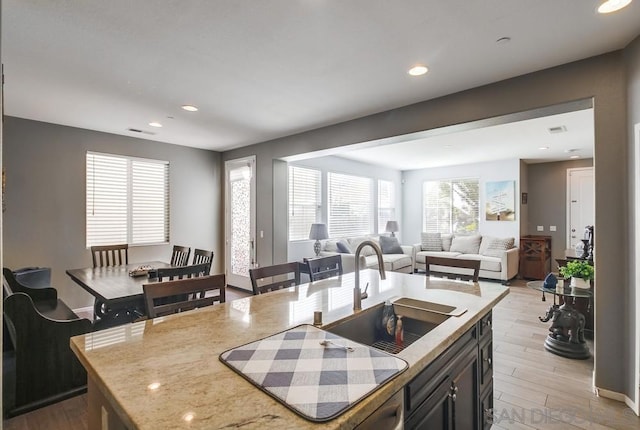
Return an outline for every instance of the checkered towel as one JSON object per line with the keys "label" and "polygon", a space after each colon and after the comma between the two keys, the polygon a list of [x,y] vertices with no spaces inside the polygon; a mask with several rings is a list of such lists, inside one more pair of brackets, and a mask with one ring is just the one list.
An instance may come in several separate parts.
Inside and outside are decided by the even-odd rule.
{"label": "checkered towel", "polygon": [[[312,421],[327,421],[341,414],[407,368],[408,364],[403,360],[389,354],[343,338],[310,325],[302,325],[251,343],[226,351],[219,356],[220,360],[255,385],[303,417]],[[337,345],[351,346],[354,350],[349,352]],[[332,341],[326,345],[320,344],[325,338]]]}

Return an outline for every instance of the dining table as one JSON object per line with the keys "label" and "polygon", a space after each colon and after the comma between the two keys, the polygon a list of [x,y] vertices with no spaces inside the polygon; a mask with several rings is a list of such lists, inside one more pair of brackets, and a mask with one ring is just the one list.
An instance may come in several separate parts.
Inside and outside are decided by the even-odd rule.
{"label": "dining table", "polygon": [[66,274],[78,285],[94,296],[94,327],[105,328],[131,322],[146,315],[144,303],[143,285],[155,281],[154,271],[159,268],[172,267],[170,263],[158,261],[135,263],[117,266],[95,267],[72,269],[66,270]]}

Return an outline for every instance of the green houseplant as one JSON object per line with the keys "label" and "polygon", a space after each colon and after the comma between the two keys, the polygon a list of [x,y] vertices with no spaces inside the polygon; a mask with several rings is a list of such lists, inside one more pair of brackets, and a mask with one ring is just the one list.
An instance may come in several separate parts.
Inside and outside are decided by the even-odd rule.
{"label": "green houseplant", "polygon": [[590,281],[594,279],[594,267],[585,260],[569,260],[567,264],[559,269],[560,275],[566,278],[571,277],[571,286],[582,288],[590,288]]}

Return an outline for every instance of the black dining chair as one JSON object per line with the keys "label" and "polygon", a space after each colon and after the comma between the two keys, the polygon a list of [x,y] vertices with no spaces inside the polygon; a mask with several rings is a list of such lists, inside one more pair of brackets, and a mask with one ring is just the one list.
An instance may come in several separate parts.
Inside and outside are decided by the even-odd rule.
{"label": "black dining chair", "polygon": [[188,264],[189,258],[191,252],[191,248],[189,247],[174,245],[172,252],[171,260],[170,262],[172,266],[185,266]]}
{"label": "black dining chair", "polygon": [[296,262],[291,262],[280,264],[255,268],[249,270],[253,293],[255,295],[290,287],[300,284],[300,263]]}
{"label": "black dining chair", "polygon": [[157,268],[155,271],[155,276],[159,282],[166,280],[171,280],[204,276],[209,274],[210,263],[202,263],[193,265],[185,266],[169,267]]}
{"label": "black dining chair", "polygon": [[339,276],[343,274],[342,258],[338,254],[323,257],[308,259],[306,263],[308,267],[309,275],[311,282],[335,276]]}
{"label": "black dining chair", "polygon": [[210,268],[207,274],[209,274],[211,270],[212,260],[215,252],[206,250],[199,249],[195,248],[193,256],[192,265],[206,263],[210,264]]}
{"label": "black dining chair", "polygon": [[93,267],[95,268],[100,267],[117,266],[128,265],[128,244],[117,244],[115,245],[95,246],[91,246],[90,249],[92,257]]}
{"label": "black dining chair", "polygon": [[[212,305],[217,302],[221,303],[225,303],[225,287],[226,283],[224,274],[217,274],[191,278],[177,279],[172,281],[149,283],[143,285],[143,289],[147,316],[153,318]],[[214,294],[206,294],[212,292],[213,290]]]}

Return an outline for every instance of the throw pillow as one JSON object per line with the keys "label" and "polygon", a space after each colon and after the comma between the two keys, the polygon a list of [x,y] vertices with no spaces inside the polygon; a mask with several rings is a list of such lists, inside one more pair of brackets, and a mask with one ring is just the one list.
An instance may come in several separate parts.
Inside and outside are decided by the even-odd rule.
{"label": "throw pillow", "polygon": [[501,257],[504,252],[514,247],[515,240],[513,237],[507,238],[483,237],[482,242],[479,253],[483,255],[495,257]]}
{"label": "throw pillow", "polygon": [[349,254],[353,253],[349,246],[348,242],[347,241],[343,239],[344,240],[339,240],[336,244],[338,252],[341,253],[347,253]]}
{"label": "throw pillow", "polygon": [[457,236],[453,237],[450,250],[452,252],[459,252],[465,254],[478,254],[481,240],[481,235],[476,235],[474,236]]}
{"label": "throw pillow", "polygon": [[442,251],[442,241],[440,233],[427,233],[423,232],[421,235],[421,251]]}
{"label": "throw pillow", "polygon": [[337,241],[332,239],[331,239],[324,241],[324,245],[322,249],[323,251],[332,252],[338,252],[337,245]]}
{"label": "throw pillow", "polygon": [[383,254],[402,254],[403,251],[399,243],[397,238],[395,237],[380,236],[379,240],[381,248]]}
{"label": "throw pillow", "polygon": [[[360,237],[349,238],[348,240],[350,247],[354,253],[358,247],[363,241],[370,240],[378,244],[380,243],[377,237],[360,236]],[[360,256],[366,256],[375,255],[375,251],[369,246],[367,246],[362,249]]]}
{"label": "throw pillow", "polygon": [[448,252],[450,251],[452,241],[453,237],[453,234],[443,234],[442,237],[442,250]]}

